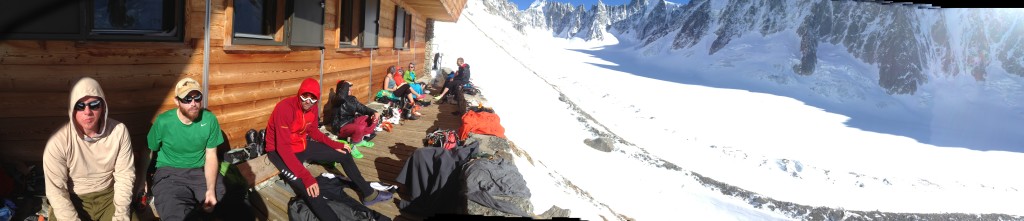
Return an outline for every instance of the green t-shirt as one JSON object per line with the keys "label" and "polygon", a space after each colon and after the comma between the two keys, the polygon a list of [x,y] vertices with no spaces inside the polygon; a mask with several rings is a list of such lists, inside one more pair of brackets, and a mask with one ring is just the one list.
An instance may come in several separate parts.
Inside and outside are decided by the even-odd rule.
{"label": "green t-shirt", "polygon": [[156,167],[193,168],[200,168],[204,166],[206,149],[215,148],[224,142],[218,120],[213,113],[207,110],[202,110],[200,116],[190,125],[183,124],[178,118],[177,113],[178,109],[173,109],[158,115],[147,137],[148,146],[153,151],[157,152]]}

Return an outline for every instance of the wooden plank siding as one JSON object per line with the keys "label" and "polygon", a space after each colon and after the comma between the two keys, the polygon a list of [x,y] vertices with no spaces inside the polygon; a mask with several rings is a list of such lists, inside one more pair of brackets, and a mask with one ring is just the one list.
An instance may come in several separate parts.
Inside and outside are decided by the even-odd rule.
{"label": "wooden plank siding", "polygon": [[[137,155],[141,155],[146,148],[145,139],[153,119],[160,111],[173,107],[173,84],[184,77],[202,79],[202,46],[197,39],[203,37],[201,32],[185,31],[182,42],[117,42],[38,40],[0,40],[0,107],[0,152],[0,156],[6,162],[40,162],[46,141],[53,132],[69,122],[69,90],[78,79],[89,76],[96,79],[104,90],[108,103],[109,117],[124,122],[129,130]],[[205,13],[185,10],[184,19],[190,21],[197,17],[201,20]],[[202,1],[185,1],[186,8]]]}
{"label": "wooden plank siding", "polygon": [[[234,45],[231,40],[232,0],[211,0],[210,52],[204,55],[205,0],[184,0],[184,32],[182,42],[139,42],[28,40],[0,40],[0,107],[0,145],[0,158],[32,162],[40,161],[46,139],[61,125],[68,122],[68,94],[71,86],[79,78],[88,76],[97,79],[103,88],[109,102],[110,117],[126,123],[137,151],[146,150],[145,137],[156,115],[176,107],[173,100],[173,84],[186,76],[203,82],[203,58],[209,56],[208,108],[217,116],[230,148],[245,146],[244,134],[247,130],[265,127],[269,115],[277,101],[295,94],[300,82],[306,78],[321,79],[320,49],[304,47]],[[421,6],[409,2],[425,2],[421,0],[381,0],[377,49],[338,48],[340,0],[326,0],[324,25],[324,50],[322,93],[325,97],[338,80],[348,80],[355,84],[351,94],[364,102],[370,102],[371,94],[381,90],[386,68],[394,64],[404,67],[410,62],[416,62],[419,75],[425,74],[425,30],[428,16],[421,13]],[[412,16],[411,46],[403,50],[394,50],[395,5],[404,7]],[[459,11],[466,2],[461,0]]]}

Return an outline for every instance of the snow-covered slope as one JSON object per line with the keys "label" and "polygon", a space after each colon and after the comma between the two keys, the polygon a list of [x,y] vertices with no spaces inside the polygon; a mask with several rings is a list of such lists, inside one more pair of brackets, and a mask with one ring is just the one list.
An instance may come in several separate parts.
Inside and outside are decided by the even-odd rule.
{"label": "snow-covered slope", "polygon": [[[984,151],[934,145],[936,137],[951,137],[964,143],[959,133],[985,137],[972,143],[992,141],[996,144],[1019,144],[1020,121],[1020,76],[1003,73],[990,66],[990,76],[982,83],[966,75],[949,76],[920,85],[914,95],[891,95],[874,83],[852,83],[873,80],[879,65],[861,60],[842,44],[819,43],[814,75],[799,75],[793,67],[802,57],[799,27],[788,26],[773,34],[742,34],[730,40],[714,54],[707,53],[716,40],[704,35],[687,48],[657,47],[673,45],[675,38],[663,37],[649,43],[622,34],[614,26],[604,40],[586,42],[581,38],[552,38],[551,30],[518,25],[506,15],[486,10],[488,1],[469,1],[458,23],[437,23],[435,43],[445,46],[443,65],[453,67],[455,58],[464,57],[473,67],[473,79],[501,117],[508,137],[533,157],[518,163],[534,193],[535,208],[546,209],[550,204],[573,210],[573,216],[591,220],[613,219],[666,220],[759,220],[792,219],[876,220],[941,219],[1020,220],[1024,210],[1012,202],[1024,197],[1024,181],[1012,168],[1024,168],[1024,154],[1004,151]],[[728,2],[711,1],[706,4],[677,5],[666,3],[665,8],[709,8],[708,18],[718,18]],[[598,151],[595,143],[611,143],[611,152]],[[651,3],[645,13],[652,14],[660,9]],[[1003,130],[989,133],[980,124]],[[682,31],[677,30],[663,36],[675,36]],[[718,30],[719,25],[708,26],[708,30]]]}
{"label": "snow-covered slope", "polygon": [[[865,130],[904,136],[933,145],[962,147],[980,150],[999,150],[1024,152],[1024,132],[1008,122],[1024,122],[1024,32],[1024,9],[923,9],[916,7],[871,2],[815,0],[807,1],[755,0],[714,1],[696,0],[681,4],[658,0],[634,0],[624,5],[612,6],[600,4],[589,10],[575,9],[564,3],[537,1],[528,10],[519,11],[504,0],[487,0],[484,9],[490,12],[501,12],[521,32],[531,36],[546,31],[556,37],[602,43],[610,46],[589,53],[596,56],[648,61],[643,66],[660,66],[674,71],[654,74],[633,73],[666,81],[748,90],[791,97],[823,109],[852,117],[846,124]],[[745,75],[720,77],[723,73],[736,73]],[[606,32],[592,31],[602,25]],[[640,56],[618,56],[623,53]],[[633,72],[619,67],[618,71]]]}

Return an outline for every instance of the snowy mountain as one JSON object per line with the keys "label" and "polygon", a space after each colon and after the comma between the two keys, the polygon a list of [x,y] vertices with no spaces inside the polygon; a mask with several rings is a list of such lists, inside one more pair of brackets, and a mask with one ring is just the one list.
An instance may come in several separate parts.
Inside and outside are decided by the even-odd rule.
{"label": "snowy mountain", "polygon": [[550,30],[553,36],[564,38],[579,38],[587,40],[604,40],[608,35],[608,29],[614,22],[623,20],[634,14],[646,10],[647,0],[635,0],[627,5],[613,6],[606,5],[600,0],[588,10],[582,5],[574,6],[568,3],[556,2],[550,2],[546,0],[536,0],[528,9],[520,11],[513,3],[503,0],[484,0],[484,10],[492,14],[500,15],[510,21],[519,30],[523,32],[523,28],[536,28]]}
{"label": "snowy mountain", "polygon": [[[503,15],[520,29],[525,27],[551,30],[553,36],[589,40],[604,40],[611,32],[619,37],[636,40],[641,48],[670,48],[665,53],[676,53],[680,51],[703,51],[712,56],[729,45],[731,41],[746,35],[767,36],[794,30],[800,40],[798,62],[791,65],[793,72],[802,75],[816,74],[819,44],[840,45],[857,58],[878,68],[878,76],[874,77],[876,84],[890,94],[913,94],[932,78],[968,75],[981,82],[991,75],[1005,73],[1024,76],[1024,18],[1019,10],[926,9],[917,5],[886,4],[856,1],[834,1],[734,0],[726,1],[694,0],[684,5],[658,0],[634,0],[624,5],[610,6],[599,2],[589,9],[564,3],[539,0],[523,11],[518,11],[515,6],[505,0],[485,0],[487,12]],[[711,41],[709,46],[697,45],[702,41]]]}
{"label": "snowy mountain", "polygon": [[[906,136],[930,144],[965,147],[974,149],[1024,151],[1024,134],[998,121],[1024,121],[1024,24],[1024,9],[937,9],[911,5],[856,1],[805,0],[801,1],[766,0],[735,0],[725,1],[695,0],[682,4],[659,0],[633,0],[623,5],[606,5],[600,2],[589,9],[551,1],[535,1],[528,9],[520,11],[516,6],[504,0],[484,0],[482,10],[502,17],[521,33],[529,36],[546,33],[553,37],[603,43],[610,45],[595,53],[617,53],[636,54],[649,65],[673,69],[672,73],[657,74],[657,78],[669,81],[750,90],[795,98],[815,106],[852,117],[848,124],[868,130]],[[992,103],[994,108],[971,109],[980,103]],[[721,73],[743,74],[742,80]],[[808,91],[794,91],[792,87],[800,87]],[[693,63],[699,65],[677,66],[682,63]],[[878,122],[906,122],[900,124]]]}
{"label": "snowy mountain", "polygon": [[[1024,168],[1024,111],[1020,103],[1024,93],[1024,81],[1019,75],[1006,73],[999,62],[990,62],[984,82],[967,74],[933,75],[912,94],[890,93],[877,84],[880,64],[863,61],[844,45],[818,42],[813,74],[801,75],[795,69],[803,55],[799,25],[779,23],[735,25],[723,30],[719,20],[730,2],[712,1],[695,4],[674,4],[669,2],[633,1],[636,18],[622,19],[611,14],[602,40],[559,34],[583,32],[585,26],[564,26],[557,33],[545,18],[531,16],[548,14],[554,2],[538,1],[522,12],[502,1],[469,1],[458,23],[436,23],[435,45],[444,45],[442,66],[451,67],[460,56],[474,67],[473,81],[500,117],[507,137],[528,154],[516,160],[530,187],[534,208],[560,207],[570,209],[572,216],[590,220],[1024,220],[1024,210],[1012,203],[1024,197],[1024,177],[1015,175],[1013,168]],[[788,12],[773,19],[803,22],[808,13]],[[788,3],[756,7],[774,10],[817,3]],[[947,18],[948,27],[962,27],[964,20]],[[680,43],[686,47],[673,48],[680,33],[691,33]],[[775,15],[766,9],[751,12],[753,17]],[[747,14],[736,12],[728,20],[746,20]],[[734,37],[718,41],[717,29]],[[965,14],[969,11],[954,11],[933,18]],[[640,39],[639,32],[662,37]],[[984,11],[976,14],[999,14],[1004,12]],[[711,54],[711,45],[723,45]],[[960,46],[952,46],[951,51],[964,51]],[[691,14],[681,21],[679,13]]]}

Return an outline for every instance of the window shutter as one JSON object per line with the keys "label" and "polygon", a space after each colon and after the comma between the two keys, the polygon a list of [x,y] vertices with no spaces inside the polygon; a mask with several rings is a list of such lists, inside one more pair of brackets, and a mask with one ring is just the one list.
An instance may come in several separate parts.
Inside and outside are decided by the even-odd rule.
{"label": "window shutter", "polygon": [[405,42],[403,42],[403,47],[406,48],[411,48],[413,47],[411,39],[415,38],[414,37],[414,33],[412,30],[412,24],[413,22],[412,15],[408,13],[406,13],[405,20],[405,25],[404,29],[405,35]]}
{"label": "window shutter", "polygon": [[404,49],[405,25],[405,11],[403,8],[396,6],[394,32],[394,48],[399,49]]}
{"label": "window shutter", "polygon": [[290,45],[297,46],[323,47],[323,37],[324,33],[323,26],[324,8],[322,0],[294,0],[293,13],[291,21]]}
{"label": "window shutter", "polygon": [[364,48],[378,48],[378,41],[377,36],[379,25],[379,0],[365,0],[364,11],[364,24],[362,46]]}

